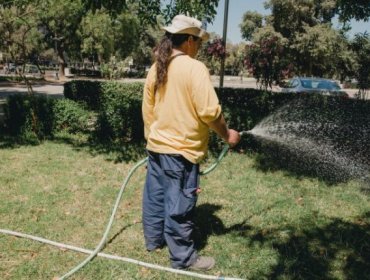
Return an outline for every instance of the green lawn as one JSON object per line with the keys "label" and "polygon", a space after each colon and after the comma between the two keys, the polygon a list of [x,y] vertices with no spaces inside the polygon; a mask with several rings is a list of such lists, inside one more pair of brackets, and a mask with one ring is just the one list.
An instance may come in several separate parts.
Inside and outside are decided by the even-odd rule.
{"label": "green lawn", "polygon": [[[208,274],[253,279],[370,279],[370,206],[369,193],[360,181],[352,181],[329,185],[315,178],[296,176],[283,170],[267,171],[260,167],[254,155],[233,153],[227,155],[216,170],[201,179],[202,192],[199,198],[195,237],[201,254],[215,256],[218,265]],[[114,159],[143,158],[143,154],[135,154],[135,150],[125,146],[126,153],[131,152],[131,156],[108,152],[88,144],[83,138],[71,137],[60,137],[52,141],[46,141],[38,145],[12,145],[4,141],[0,142],[0,228],[17,231],[92,250],[99,241],[104,230],[122,182],[135,161],[123,161]],[[63,250],[33,241],[0,234],[0,279],[50,279],[62,275],[87,256],[80,253]],[[133,176],[125,192],[106,247],[104,252],[166,266],[169,265],[167,249],[148,254],[144,247],[141,222],[141,197],[145,170],[142,166]],[[188,279],[189,277],[179,276],[113,260],[96,258],[71,279]]]}

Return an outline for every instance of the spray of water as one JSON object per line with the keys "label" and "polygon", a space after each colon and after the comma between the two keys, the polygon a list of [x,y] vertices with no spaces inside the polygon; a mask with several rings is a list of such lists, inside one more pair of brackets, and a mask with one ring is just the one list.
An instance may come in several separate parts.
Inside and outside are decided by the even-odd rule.
{"label": "spray of water", "polygon": [[353,111],[344,109],[335,102],[325,104],[325,108],[321,107],[312,107],[312,103],[304,99],[297,99],[284,106],[263,120],[251,130],[243,133],[250,134],[261,141],[268,150],[272,158],[279,158],[282,164],[289,167],[295,171],[304,172],[332,181],[341,181],[353,178],[361,178],[368,182],[370,177],[370,150],[369,146],[370,132],[370,124],[369,116],[353,116]]}

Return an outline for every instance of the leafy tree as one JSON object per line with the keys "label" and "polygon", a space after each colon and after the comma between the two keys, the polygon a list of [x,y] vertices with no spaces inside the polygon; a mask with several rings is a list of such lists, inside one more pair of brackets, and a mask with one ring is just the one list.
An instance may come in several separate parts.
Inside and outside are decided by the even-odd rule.
{"label": "leafy tree", "polygon": [[241,43],[233,45],[234,44],[227,44],[226,46],[227,54],[228,54],[225,61],[225,68],[227,72],[231,72],[232,75],[242,75],[244,68],[245,53],[246,45],[245,43],[241,42]]}
{"label": "leafy tree", "polygon": [[35,4],[39,3],[37,2],[42,0],[39,0],[6,0],[0,0],[0,7],[5,8],[15,7],[20,8],[24,7],[30,4]]}
{"label": "leafy tree", "polygon": [[287,40],[281,34],[277,32],[270,26],[265,26],[267,27],[260,28],[255,32],[252,39],[253,44],[247,46],[247,49],[245,63],[249,72],[253,74],[260,86],[266,89],[272,86],[273,81],[279,81],[283,78],[283,74],[287,74],[291,67],[287,61],[283,59],[282,55],[287,45]]}
{"label": "leafy tree", "polygon": [[[339,10],[338,5],[354,1],[330,0],[307,0],[303,1],[285,0],[270,0],[265,3],[265,7],[271,9],[272,15],[265,17],[265,28],[269,27],[283,37],[289,47],[284,50],[280,55],[280,61],[290,61],[292,65],[286,73],[304,75],[311,75],[332,77],[335,76],[343,81],[348,76],[353,75],[354,71],[354,56],[353,52],[349,47],[348,39],[345,36],[347,25],[341,31],[333,30],[331,20]],[[253,23],[251,14],[245,13],[241,27],[246,26],[244,37],[248,39],[252,36],[253,42],[258,44],[255,34],[263,32],[263,28],[257,28]],[[359,1],[354,7],[360,7],[363,2]],[[358,13],[352,13],[351,15],[361,15]],[[252,60],[256,63],[261,63],[257,60]],[[253,50],[257,57],[256,49]],[[284,69],[278,66],[276,69]],[[259,23],[260,21],[254,20]]]}
{"label": "leafy tree", "polygon": [[114,16],[121,13],[122,12],[127,9],[127,5],[126,0],[84,0],[83,3],[84,9],[85,7],[86,12],[91,11],[94,13],[99,10],[103,10],[107,11],[110,15]]}
{"label": "leafy tree", "polygon": [[217,59],[221,60],[225,58],[226,56],[226,49],[221,38],[216,37],[215,39],[206,43],[206,48],[207,54]]}
{"label": "leafy tree", "polygon": [[351,46],[356,55],[355,54],[357,72],[355,76],[358,82],[358,87],[359,85],[360,93],[359,91],[361,97],[365,97],[366,93],[366,90],[370,88],[370,67],[369,69],[370,61],[370,35],[366,32],[357,34],[356,34]]}
{"label": "leafy tree", "polygon": [[239,26],[241,30],[242,36],[243,38],[247,40],[251,40],[253,34],[256,29],[262,27],[263,20],[263,16],[260,14],[256,12],[247,11],[243,16],[243,18],[242,22]]}
{"label": "leafy tree", "polygon": [[175,15],[181,13],[188,14],[191,16],[206,20],[208,22],[212,22],[216,14],[216,9],[220,0],[194,0],[190,1],[186,0],[171,0],[167,1],[155,0],[143,0],[139,1],[131,0],[84,0],[84,6],[86,11],[91,10],[94,12],[103,8],[108,11],[108,13],[114,16],[118,15],[124,11],[130,10],[133,5],[137,5],[136,14],[141,23],[147,25],[145,24],[156,25],[158,15],[162,15],[166,23],[170,22]]}
{"label": "leafy tree", "polygon": [[348,46],[343,42],[343,38],[338,31],[331,28],[326,24],[319,24],[311,27],[307,25],[303,27],[304,31],[295,35],[291,48],[295,51],[299,74],[310,76],[319,76],[321,77],[326,76],[330,77],[334,76],[337,70],[337,62],[339,58],[338,54],[340,54],[346,50]]}
{"label": "leafy tree", "polygon": [[173,17],[178,14],[187,14],[190,16],[195,17],[201,20],[204,20],[209,23],[213,20],[217,12],[216,9],[220,0],[194,0],[190,1],[186,0],[169,0],[170,3],[165,6],[163,13],[166,23],[170,22]]}
{"label": "leafy tree", "polygon": [[334,17],[335,7],[336,4],[334,0],[307,0],[303,1],[287,0],[270,0],[265,3],[265,7],[271,9],[272,15],[266,21],[273,26],[276,31],[280,33],[286,38],[290,38],[294,37],[296,32],[304,33],[304,26],[314,26],[321,23],[330,23],[331,18]]}
{"label": "leafy tree", "polygon": [[127,12],[125,12],[120,14],[114,22],[115,42],[115,48],[122,59],[126,58],[130,53],[138,47],[139,43],[139,22],[137,18],[133,15]]}
{"label": "leafy tree", "polygon": [[74,50],[77,54],[80,47],[80,42],[78,34],[78,29],[84,15],[84,8],[81,0],[45,0],[40,2],[38,7],[39,13],[40,24],[45,35],[45,39],[49,46],[54,46],[56,51],[59,63],[59,76],[64,78],[64,70],[67,64],[66,57],[66,53],[71,54]]}
{"label": "leafy tree", "polygon": [[140,21],[142,27],[144,28],[147,26],[153,26],[157,24],[157,20],[158,16],[162,14],[161,9],[161,1],[159,0],[142,0],[138,2],[139,1],[132,0],[131,7],[135,5],[137,6],[136,9],[139,21]]}
{"label": "leafy tree", "polygon": [[[37,26],[37,22],[35,18],[36,6],[32,5],[25,5],[20,7],[14,6],[0,6],[0,48],[12,61],[23,64],[23,71],[18,72],[21,76],[24,71],[26,63],[31,61],[37,64],[39,53],[44,47],[42,40],[42,36],[38,30]],[[31,86],[28,91],[32,91]]]}
{"label": "leafy tree", "polygon": [[148,26],[145,30],[141,29],[140,34],[139,45],[135,48],[131,54],[132,57],[135,63],[139,65],[145,66],[151,65],[153,60],[153,49],[157,43],[163,35],[163,31],[158,28],[158,26]]}
{"label": "leafy tree", "polygon": [[82,40],[82,45],[81,52],[87,56],[93,58],[96,56],[99,63],[109,60],[112,53],[114,53],[114,35],[111,18],[108,13],[103,10],[98,10],[94,13],[90,10],[83,19],[79,28],[79,34]]}
{"label": "leafy tree", "polygon": [[27,62],[31,61],[36,63],[40,52],[44,47],[42,41],[43,38],[38,29],[38,24],[36,14],[37,6],[25,2],[15,1],[14,5],[9,5],[0,3],[0,50],[4,50],[10,57],[12,61],[22,64],[22,70],[17,70],[17,73],[23,80],[26,83],[29,96],[31,118],[30,123],[31,128],[37,138],[42,140],[43,134],[39,127],[40,121],[37,113],[38,109],[37,103],[34,98],[32,86],[29,82],[25,74],[25,67]]}
{"label": "leafy tree", "polygon": [[339,15],[339,19],[344,22],[346,22],[352,19],[368,21],[370,17],[370,5],[369,0],[337,0],[336,10]]}
{"label": "leafy tree", "polygon": [[216,33],[212,32],[210,32],[210,39],[206,42],[202,44],[200,49],[197,55],[197,59],[205,63],[211,74],[219,74],[221,65],[220,60],[214,57],[208,52],[208,48],[211,43],[216,39],[219,39],[219,37]]}
{"label": "leafy tree", "polygon": [[351,45],[347,38],[345,38],[341,33],[341,36],[338,42],[338,51],[335,55],[332,62],[334,66],[335,70],[335,74],[336,78],[340,80],[342,83],[346,81],[349,77],[354,77],[357,70],[356,69],[356,65],[355,54],[353,50],[351,49]]}

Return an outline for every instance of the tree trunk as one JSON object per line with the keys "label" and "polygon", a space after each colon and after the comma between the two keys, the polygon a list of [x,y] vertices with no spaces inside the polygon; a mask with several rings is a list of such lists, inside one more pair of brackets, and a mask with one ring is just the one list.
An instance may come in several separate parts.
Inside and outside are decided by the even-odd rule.
{"label": "tree trunk", "polygon": [[64,48],[63,48],[60,46],[59,45],[57,51],[59,66],[59,74],[58,72],[59,78],[64,79],[65,77],[65,72],[66,62],[64,56]]}

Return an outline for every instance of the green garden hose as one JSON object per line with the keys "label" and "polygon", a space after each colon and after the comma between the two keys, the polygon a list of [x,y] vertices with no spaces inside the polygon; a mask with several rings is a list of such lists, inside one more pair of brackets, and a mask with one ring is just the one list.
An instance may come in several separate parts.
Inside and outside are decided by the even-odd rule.
{"label": "green garden hose", "polygon": [[206,175],[215,169],[220,162],[226,154],[229,149],[229,145],[227,144],[225,144],[224,147],[216,160],[210,167],[205,170],[200,172],[200,175]]}
{"label": "green garden hose", "polygon": [[131,177],[136,170],[137,169],[147,161],[147,157],[137,163],[136,164],[130,171],[121,187],[120,191],[118,195],[109,221],[103,236],[100,242],[93,252],[83,261],[71,270],[59,278],[60,280],[65,279],[66,279],[75,273],[83,267],[97,255],[105,245],[108,235],[113,223],[115,215],[117,211],[123,192]]}
{"label": "green garden hose", "polygon": [[[133,174],[139,167],[147,162],[148,158],[145,158],[135,164],[125,179],[121,187],[114,206],[108,223],[102,238],[97,246],[93,251],[64,244],[55,242],[42,238],[34,236],[3,229],[0,229],[0,233],[7,234],[30,239],[58,247],[66,248],[84,253],[89,255],[87,258],[68,272],[59,278],[59,280],[63,280],[68,278],[82,268],[97,255],[113,259],[129,262],[148,267],[180,274],[206,279],[211,279],[240,280],[242,279],[200,274],[187,271],[169,268],[142,262],[126,258],[104,254],[100,253],[100,252],[106,243],[108,235],[111,229],[114,219],[116,213],[125,188]],[[225,145],[215,162],[205,170],[200,172],[200,175],[207,175],[216,168],[227,152],[229,148],[228,144]],[[242,136],[245,132],[240,133]]]}
{"label": "green garden hose", "polygon": [[[101,250],[104,246],[113,223],[114,219],[116,213],[125,188],[134,172],[142,165],[147,162],[148,158],[145,158],[137,163],[130,171],[123,184],[118,195],[109,221],[107,225],[103,236],[100,242],[92,253],[83,261],[68,272],[59,278],[59,280],[63,280],[68,278],[82,268],[96,256]],[[224,147],[216,160],[210,167],[205,170],[200,172],[200,175],[207,175],[216,168],[227,152],[229,148],[229,144],[225,144]]]}

